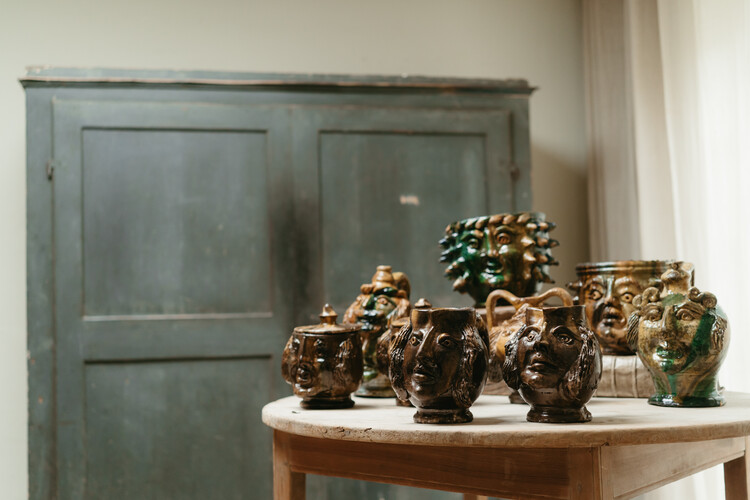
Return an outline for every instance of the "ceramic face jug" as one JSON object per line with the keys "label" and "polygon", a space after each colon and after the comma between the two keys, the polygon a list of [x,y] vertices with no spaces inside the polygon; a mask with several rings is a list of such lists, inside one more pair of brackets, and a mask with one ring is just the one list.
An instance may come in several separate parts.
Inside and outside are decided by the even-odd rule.
{"label": "ceramic face jug", "polygon": [[469,408],[480,394],[485,383],[488,358],[488,336],[483,323],[473,308],[413,309],[410,324],[400,330],[395,339],[390,354],[390,380],[400,399],[407,399],[418,409],[413,420],[418,423],[437,423],[441,424],[470,422],[473,417]]}
{"label": "ceramic face jug", "polygon": [[282,354],[282,377],[292,385],[294,394],[302,398],[301,404],[302,408],[317,409],[349,408],[355,404],[349,395],[360,385],[363,369],[360,330],[359,325],[343,324],[336,324],[337,315],[327,303],[320,316],[321,324],[296,327]]}
{"label": "ceramic face jug", "polygon": [[366,283],[361,286],[360,294],[345,312],[344,323],[358,323],[362,326],[361,330],[364,368],[363,381],[356,395],[366,397],[395,397],[387,376],[379,373],[377,367],[377,346],[379,337],[386,332],[389,325],[392,321],[404,317],[408,317],[411,307],[409,300],[410,286],[408,278],[404,273],[392,272],[391,266],[380,265],[377,269],[370,283]]}
{"label": "ceramic face jug", "polygon": [[[502,368],[505,358],[505,346],[508,341],[526,322],[526,312],[529,307],[540,307],[550,299],[559,299],[563,306],[573,306],[573,299],[567,291],[556,286],[537,296],[522,298],[517,297],[505,290],[494,290],[487,298],[487,325],[490,341],[490,361],[488,373],[488,381],[492,383],[505,385],[505,391],[501,392],[502,386],[495,387],[494,394],[508,394],[512,403],[525,403],[516,391],[511,391],[503,381]],[[496,307],[497,302],[503,300],[514,308],[515,312],[498,323],[495,318],[497,318]]]}
{"label": "ceramic face jug", "polygon": [[503,374],[507,384],[518,391],[531,408],[527,415],[527,420],[532,422],[555,423],[586,422],[591,420],[591,413],[584,407],[593,395],[601,375],[601,353],[595,334],[587,327],[583,306],[528,308],[526,323],[505,345],[506,357],[503,367]]}
{"label": "ceramic face jug", "polygon": [[576,295],[576,303],[585,306],[588,323],[597,335],[603,355],[630,355],[635,354],[626,341],[628,317],[636,310],[632,300],[644,290],[655,283],[663,272],[667,270],[670,261],[639,261],[628,260],[608,262],[588,263],[576,265],[578,281],[567,285]]}
{"label": "ceramic face jug", "polygon": [[629,321],[628,341],[651,374],[656,392],[648,400],[650,404],[661,406],[686,407],[708,407],[721,406],[726,402],[718,389],[717,374],[726,354],[729,342],[730,332],[726,315],[718,305],[714,295],[691,286],[691,273],[675,262],[661,277],[657,287],[647,288],[634,302],[637,309]]}
{"label": "ceramic face jug", "polygon": [[461,293],[468,293],[475,301],[475,307],[483,307],[489,293],[497,289],[504,289],[519,297],[531,296],[538,292],[543,282],[552,282],[549,276],[549,266],[558,264],[551,256],[551,248],[557,246],[557,241],[549,239],[549,233],[556,225],[545,221],[545,214],[524,212],[516,214],[502,214],[472,218],[452,223],[446,228],[445,237],[439,242],[442,248],[441,261],[449,264],[445,271],[445,276],[453,281],[453,289]]}
{"label": "ceramic face jug", "polygon": [[[377,367],[379,372],[387,377],[389,376],[390,352],[394,341],[399,331],[410,323],[410,317],[404,317],[393,320],[387,330],[378,340],[377,355]],[[432,306],[430,302],[423,298],[421,298],[414,304],[414,308],[418,309],[431,308]],[[397,397],[396,400],[398,406],[413,406],[408,400],[403,400]]]}

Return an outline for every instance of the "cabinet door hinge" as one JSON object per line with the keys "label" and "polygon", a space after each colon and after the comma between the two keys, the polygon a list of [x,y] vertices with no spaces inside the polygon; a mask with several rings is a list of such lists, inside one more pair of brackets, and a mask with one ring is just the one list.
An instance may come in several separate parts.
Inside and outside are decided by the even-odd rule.
{"label": "cabinet door hinge", "polygon": [[49,160],[46,165],[46,173],[48,180],[52,180],[54,175],[54,170],[56,166],[56,162],[53,160]]}

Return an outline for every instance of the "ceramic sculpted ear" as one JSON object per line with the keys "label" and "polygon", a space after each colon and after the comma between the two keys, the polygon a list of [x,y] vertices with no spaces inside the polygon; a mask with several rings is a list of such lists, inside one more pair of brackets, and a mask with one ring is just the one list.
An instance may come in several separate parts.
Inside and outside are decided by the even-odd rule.
{"label": "ceramic sculpted ear", "polygon": [[628,328],[626,340],[630,348],[633,352],[637,352],[638,338],[638,333],[640,321],[640,315],[638,311],[634,311],[628,319]]}
{"label": "ceramic sculpted ear", "polygon": [[595,361],[596,349],[598,349],[594,333],[582,326],[579,326],[579,332],[583,339],[583,344],[578,357],[569,370],[564,379],[563,384],[563,392],[569,399],[576,399],[583,389],[589,383],[595,367]]}
{"label": "ceramic sculpted ear", "polygon": [[348,364],[354,349],[351,339],[347,339],[339,345],[338,349],[335,356],[335,363],[333,376],[336,383],[343,386],[349,384],[349,375]]}
{"label": "ceramic sculpted ear", "polygon": [[728,326],[728,322],[723,318],[717,315],[714,315],[714,321],[711,332],[711,350],[714,352],[720,352],[724,348],[725,338],[725,333]]}
{"label": "ceramic sculpted ear", "polygon": [[518,390],[520,383],[520,365],[517,359],[518,344],[528,328],[524,325],[512,336],[505,345],[505,351],[506,355],[502,370],[504,380],[511,389]]}
{"label": "ceramic sculpted ear", "polygon": [[479,336],[484,343],[488,350],[490,348],[490,344],[489,333],[486,325],[480,314],[476,312],[475,317],[475,321]]}
{"label": "ceramic sculpted ear", "polygon": [[294,362],[292,358],[297,354],[292,352],[292,348],[293,336],[288,341],[283,351],[282,358],[282,376],[286,382],[293,383],[293,375],[291,368],[291,364]]}
{"label": "ceramic sculpted ear", "polygon": [[393,346],[390,351],[389,377],[392,387],[400,399],[405,401],[409,399],[409,395],[405,387],[405,380],[403,371],[404,355],[404,349],[412,334],[412,330],[411,323],[407,323],[397,334],[393,342]]}
{"label": "ceramic sculpted ear", "polygon": [[457,376],[459,382],[454,386],[453,397],[457,405],[467,408],[471,406],[476,398],[478,388],[474,376],[475,367],[481,369],[481,366],[474,366],[479,360],[478,358],[483,355],[483,347],[474,327],[468,327],[462,332],[463,342],[463,353]]}

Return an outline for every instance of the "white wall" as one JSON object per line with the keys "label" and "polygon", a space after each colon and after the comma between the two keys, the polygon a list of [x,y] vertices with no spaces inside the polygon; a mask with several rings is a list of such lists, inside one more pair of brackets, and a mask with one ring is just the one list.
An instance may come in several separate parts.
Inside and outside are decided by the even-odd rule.
{"label": "white wall", "polygon": [[118,3],[95,0],[38,0],[22,1],[2,0],[0,7],[0,243],[0,483],[4,499],[25,499],[27,486],[25,266],[25,118],[24,92],[16,80],[28,65],[87,66],[301,72],[392,74],[504,78],[521,76],[540,88],[531,99],[531,122],[534,206],[560,225],[553,236],[562,242],[555,254],[563,265],[552,274],[560,284],[574,278],[573,264],[588,258],[588,252],[581,18],[580,0],[474,0],[470,2],[427,0],[382,0],[375,2],[324,0],[309,1],[193,0],[133,0]]}

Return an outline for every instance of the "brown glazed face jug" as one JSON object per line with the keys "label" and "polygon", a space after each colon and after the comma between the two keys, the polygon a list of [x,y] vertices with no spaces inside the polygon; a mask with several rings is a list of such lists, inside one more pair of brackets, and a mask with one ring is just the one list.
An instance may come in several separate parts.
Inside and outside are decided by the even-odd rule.
{"label": "brown glazed face jug", "polygon": [[296,327],[282,354],[282,377],[292,385],[294,394],[302,398],[301,407],[309,409],[328,409],[353,407],[354,403],[350,396],[358,387],[362,379],[363,367],[360,333],[360,325],[345,324],[341,325],[336,323],[337,315],[327,303],[320,315],[321,324]]}
{"label": "brown glazed face jug", "polygon": [[[577,264],[576,269],[578,280],[567,285],[576,295],[576,304],[584,305],[589,326],[597,335],[603,355],[631,355],[635,353],[627,343],[628,318],[635,311],[634,298],[658,281],[660,275],[667,270],[671,261],[654,260],[650,261],[624,260],[618,261]],[[691,264],[690,269],[691,284],[693,276]]]}
{"label": "brown glazed face jug", "polygon": [[[387,331],[378,339],[377,356],[377,365],[378,371],[386,377],[389,377],[390,354],[393,344],[400,330],[410,324],[410,317],[402,317],[392,321]],[[431,303],[424,298],[420,298],[414,305],[414,308],[421,309],[432,307]],[[398,406],[413,406],[410,401],[400,399],[397,394],[396,402]]]}
{"label": "brown glazed face jug", "polygon": [[[555,298],[559,299],[563,306],[573,306],[573,299],[567,291],[556,286],[537,296],[522,298],[516,296],[505,290],[494,290],[487,298],[487,325],[490,341],[490,360],[489,381],[502,381],[502,366],[505,360],[505,345],[510,339],[526,322],[526,312],[529,307],[540,307],[549,300]],[[511,316],[497,323],[496,318],[495,308],[498,301],[503,301],[514,307],[515,313]]]}
{"label": "brown glazed face jug", "polygon": [[601,376],[601,352],[594,332],[587,327],[583,306],[528,308],[526,323],[505,345],[506,357],[503,367],[503,374],[506,382],[511,388],[516,389],[531,408],[527,415],[527,420],[532,422],[555,423],[586,422],[591,420],[591,415],[584,405],[592,398]]}
{"label": "brown glazed face jug", "polygon": [[413,309],[410,324],[400,330],[395,339],[390,354],[390,380],[400,399],[407,399],[418,409],[413,420],[418,423],[436,423],[441,424],[470,422],[473,417],[469,408],[480,394],[485,383],[488,358],[488,338],[485,326],[473,308]]}

